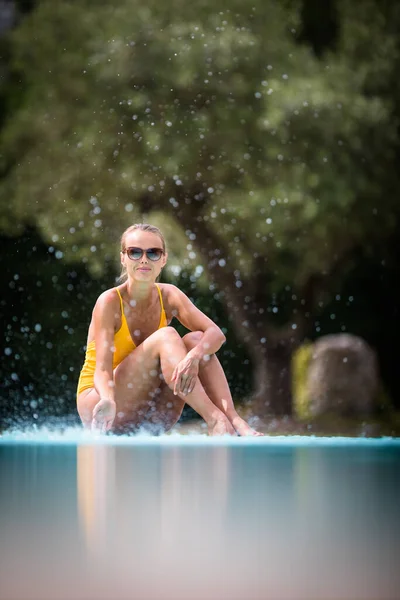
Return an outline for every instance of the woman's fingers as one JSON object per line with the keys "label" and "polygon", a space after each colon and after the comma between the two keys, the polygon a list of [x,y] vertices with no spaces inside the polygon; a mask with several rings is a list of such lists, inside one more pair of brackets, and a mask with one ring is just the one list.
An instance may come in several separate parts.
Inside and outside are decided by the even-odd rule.
{"label": "woman's fingers", "polygon": [[92,420],[92,424],[91,428],[93,432],[98,432],[105,433],[110,430],[111,430],[113,422],[113,420],[107,420],[99,418],[93,418]]}
{"label": "woman's fingers", "polygon": [[174,394],[176,395],[183,392],[183,380],[182,378],[184,374],[183,373],[179,373],[178,368],[176,368],[173,375],[172,379],[175,383],[174,384]]}
{"label": "woman's fingers", "polygon": [[181,377],[181,389],[182,393],[187,394],[188,386],[189,383],[191,379],[191,376],[186,374],[183,374]]}
{"label": "woman's fingers", "polygon": [[91,428],[92,432],[97,432],[102,431],[102,424],[100,420],[96,418],[93,418],[92,421]]}
{"label": "woman's fingers", "polygon": [[[188,373],[179,373],[179,371],[175,372],[175,370],[171,380],[174,381],[174,394],[176,395],[180,393],[186,395],[192,391],[194,387],[197,374],[196,376],[192,374]],[[173,378],[175,373],[175,379]]]}
{"label": "woman's fingers", "polygon": [[113,423],[113,419],[108,416],[104,415],[100,409],[93,417],[92,420],[92,430],[99,431],[103,433],[111,429]]}
{"label": "woman's fingers", "polygon": [[181,373],[177,372],[175,378],[174,390],[174,394],[176,395],[180,393],[185,393],[185,392],[187,385],[188,377],[185,373]]}
{"label": "woman's fingers", "polygon": [[191,376],[188,380],[188,382],[186,388],[186,394],[190,393],[192,389],[193,385],[194,378],[192,377]]}
{"label": "woman's fingers", "polygon": [[184,382],[184,384],[183,393],[186,395],[192,391],[194,387],[195,379],[195,377],[189,374]]}

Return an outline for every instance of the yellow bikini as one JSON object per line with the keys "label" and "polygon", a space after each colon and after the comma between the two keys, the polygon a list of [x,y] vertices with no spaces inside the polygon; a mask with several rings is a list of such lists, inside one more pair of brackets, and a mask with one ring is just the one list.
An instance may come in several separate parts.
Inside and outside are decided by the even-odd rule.
{"label": "yellow bikini", "polygon": [[[115,288],[120,298],[121,316],[121,326],[114,336],[114,346],[115,350],[113,356],[113,370],[137,347],[131,337],[123,308],[123,301],[119,289]],[[79,395],[83,390],[94,387],[94,375],[96,364],[96,359],[95,340],[92,340],[87,346],[84,365],[83,365],[78,382],[77,395]],[[161,313],[159,325],[157,330],[168,325],[166,314],[164,309],[161,291],[158,285],[156,284],[160,300],[161,308]]]}

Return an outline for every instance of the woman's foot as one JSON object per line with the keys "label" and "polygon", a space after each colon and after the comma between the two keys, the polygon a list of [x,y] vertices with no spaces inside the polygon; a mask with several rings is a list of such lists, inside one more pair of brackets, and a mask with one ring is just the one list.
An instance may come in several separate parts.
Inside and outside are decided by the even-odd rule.
{"label": "woman's foot", "polygon": [[236,432],[240,436],[264,436],[264,434],[255,430],[243,419],[237,414],[231,421],[232,425]]}
{"label": "woman's foot", "polygon": [[226,417],[221,413],[221,417],[219,417],[213,421],[208,424],[208,432],[210,436],[232,435],[236,437],[236,432],[234,428]]}

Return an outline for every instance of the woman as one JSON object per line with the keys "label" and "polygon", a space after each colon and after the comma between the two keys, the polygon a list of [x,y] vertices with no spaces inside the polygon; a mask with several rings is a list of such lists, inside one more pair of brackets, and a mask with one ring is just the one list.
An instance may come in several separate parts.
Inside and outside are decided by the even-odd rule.
{"label": "woman", "polygon": [[[111,430],[117,433],[132,432],[145,425],[151,425],[159,431],[169,429],[179,420],[185,401],[205,420],[210,435],[236,434],[243,435],[261,435],[250,427],[235,411],[225,375],[215,354],[226,339],[219,327],[196,307],[183,292],[173,285],[155,283],[168,259],[164,238],[159,228],[146,224],[136,224],[126,229],[121,239],[122,284],[101,294],[94,308],[88,334],[86,357],[79,379],[77,394],[77,408],[84,426],[105,432]],[[175,316],[190,332],[182,338],[169,324]]]}

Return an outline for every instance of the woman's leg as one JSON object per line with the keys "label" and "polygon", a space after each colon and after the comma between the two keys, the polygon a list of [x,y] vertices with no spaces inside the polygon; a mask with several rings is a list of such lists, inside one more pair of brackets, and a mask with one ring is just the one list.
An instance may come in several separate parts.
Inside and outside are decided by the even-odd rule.
{"label": "woman's leg", "polygon": [[[207,395],[212,401],[227,417],[232,424],[237,433],[242,436],[249,435],[263,435],[250,427],[238,414],[235,408],[227,380],[222,367],[216,355],[210,355],[209,361],[200,361],[199,378]],[[186,334],[183,339],[188,352],[192,349],[199,343],[203,334],[197,331]]]}
{"label": "woman's leg", "polygon": [[[172,412],[181,411],[183,403],[187,402],[205,421],[210,435],[234,434],[235,431],[224,414],[208,397],[199,379],[198,379],[192,392],[184,396],[183,394],[173,395],[173,385],[171,378],[176,365],[187,355],[186,347],[176,330],[170,327],[164,327],[150,336],[127,357],[115,370],[114,377],[116,409],[116,416],[113,429],[118,430],[129,425],[137,426],[153,406],[157,413],[157,394],[161,381],[165,382],[171,391]],[[78,410],[85,425],[91,422],[91,415],[94,407],[99,399],[96,391],[92,389],[86,395],[84,391],[78,399]]]}
{"label": "woman's leg", "polygon": [[[154,388],[150,388],[148,394],[148,398],[144,403],[140,402],[131,406],[125,411],[118,410],[113,426],[112,431],[119,434],[127,434],[136,432],[142,429],[147,429],[154,434],[163,433],[169,430],[176,424],[180,417],[185,404],[184,400],[176,395],[172,391],[161,377],[161,370],[160,377]],[[99,396],[95,389],[91,388],[83,391],[78,400],[78,411],[85,428],[91,429],[93,409],[99,400]]]}

